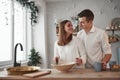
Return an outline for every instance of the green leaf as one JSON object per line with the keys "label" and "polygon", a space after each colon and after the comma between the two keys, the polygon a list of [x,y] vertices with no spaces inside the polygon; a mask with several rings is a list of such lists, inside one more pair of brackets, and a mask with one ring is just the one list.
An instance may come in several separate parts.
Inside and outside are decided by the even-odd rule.
{"label": "green leaf", "polygon": [[31,21],[31,26],[33,23],[37,23],[37,17],[39,16],[36,16],[39,11],[37,6],[36,6],[34,1],[24,0],[15,0],[17,1],[24,7],[30,8],[31,12],[31,19],[30,17]]}
{"label": "green leaf", "polygon": [[38,51],[37,53],[36,50],[34,48],[30,50],[31,54],[27,57],[29,57],[28,60],[29,58],[28,65],[33,66],[31,65],[36,66],[38,66],[36,65],[41,64],[41,59],[42,59]]}

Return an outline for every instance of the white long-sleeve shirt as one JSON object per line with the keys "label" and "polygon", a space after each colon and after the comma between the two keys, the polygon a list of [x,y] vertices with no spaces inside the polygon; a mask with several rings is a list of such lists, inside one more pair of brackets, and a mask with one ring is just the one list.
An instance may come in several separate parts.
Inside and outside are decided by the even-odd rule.
{"label": "white long-sleeve shirt", "polygon": [[[105,55],[106,54],[111,54],[111,48],[108,41],[108,37],[106,33],[104,33],[106,32],[98,28],[93,26],[89,33],[87,35],[86,32],[83,30],[79,31],[77,35],[77,37],[81,39],[84,43],[86,51],[87,58],[87,62],[85,62],[91,65],[93,65],[93,63],[97,61],[97,62],[101,62],[101,61]],[[88,65],[87,67],[89,67]]]}
{"label": "white long-sleeve shirt", "polygon": [[59,41],[57,41],[55,42],[54,47],[54,57],[60,57],[60,61],[65,62],[75,62],[76,60],[76,58],[81,58],[84,65],[86,62],[86,54],[82,41],[76,37],[73,36],[72,41],[71,39],[71,43],[70,41],[67,45],[63,46],[59,46],[57,42]]}

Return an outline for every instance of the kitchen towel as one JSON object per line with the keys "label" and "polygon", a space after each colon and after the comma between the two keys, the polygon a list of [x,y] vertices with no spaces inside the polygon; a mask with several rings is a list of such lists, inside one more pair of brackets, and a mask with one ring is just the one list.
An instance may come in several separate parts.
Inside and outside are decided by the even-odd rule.
{"label": "kitchen towel", "polygon": [[49,70],[45,71],[41,71],[30,73],[24,74],[23,76],[34,78],[35,77],[42,76],[48,74],[50,74],[52,72]]}

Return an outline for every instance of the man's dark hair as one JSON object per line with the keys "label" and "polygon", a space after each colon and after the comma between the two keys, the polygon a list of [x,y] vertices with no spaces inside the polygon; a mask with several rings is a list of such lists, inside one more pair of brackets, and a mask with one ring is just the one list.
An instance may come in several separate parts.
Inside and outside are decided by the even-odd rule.
{"label": "man's dark hair", "polygon": [[86,9],[82,11],[78,14],[79,19],[81,17],[86,17],[86,20],[89,21],[94,19],[94,15],[92,11],[88,9]]}

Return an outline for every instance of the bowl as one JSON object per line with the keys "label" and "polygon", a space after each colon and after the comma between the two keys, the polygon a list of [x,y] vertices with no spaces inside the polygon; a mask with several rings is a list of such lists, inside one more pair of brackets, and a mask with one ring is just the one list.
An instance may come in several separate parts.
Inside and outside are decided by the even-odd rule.
{"label": "bowl", "polygon": [[39,68],[41,67],[33,66],[20,66],[16,67],[10,67],[6,69],[8,74],[11,75],[22,75],[28,73],[35,72],[41,69]]}
{"label": "bowl", "polygon": [[62,63],[56,64],[52,64],[53,68],[54,68],[60,71],[65,72],[70,70],[76,63],[77,62],[68,62],[66,63]]}

